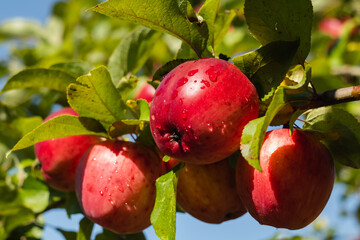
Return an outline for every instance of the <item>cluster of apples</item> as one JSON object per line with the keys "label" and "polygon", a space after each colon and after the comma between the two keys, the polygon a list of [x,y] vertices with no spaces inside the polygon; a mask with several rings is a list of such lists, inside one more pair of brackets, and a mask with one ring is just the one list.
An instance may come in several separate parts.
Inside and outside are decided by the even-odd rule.
{"label": "cluster of apples", "polygon": [[[155,201],[156,194],[155,183],[156,179],[165,173],[165,166],[160,158],[153,149],[147,148],[139,143],[123,141],[103,140],[95,136],[80,135],[48,140],[35,144],[35,153],[41,164],[42,175],[47,183],[54,188],[61,191],[76,191],[77,197],[85,215],[94,222],[108,229],[121,234],[135,233],[141,231],[150,225],[150,217]],[[67,107],[55,112],[47,117],[44,121],[62,115],[79,115],[71,108]]]}
{"label": "cluster of apples", "polygon": [[[44,178],[50,186],[62,191],[75,191],[84,213],[90,220],[108,229],[121,234],[133,233],[141,231],[150,225],[150,215],[154,205],[156,192],[155,185],[156,179],[180,162],[186,162],[178,176],[177,202],[188,213],[198,219],[210,223],[218,223],[239,217],[248,212],[260,223],[282,228],[295,229],[305,227],[317,217],[325,206],[331,193],[334,182],[334,163],[327,149],[318,141],[300,130],[295,130],[291,136],[287,129],[274,130],[266,134],[260,155],[261,172],[251,167],[240,154],[235,167],[230,165],[228,159],[233,153],[238,151],[243,129],[248,122],[258,117],[259,100],[255,87],[239,69],[227,61],[214,58],[203,58],[181,64],[165,75],[156,91],[145,84],[140,92],[144,92],[150,104],[150,127],[155,142],[161,153],[172,157],[165,165],[157,152],[136,142],[101,140],[94,136],[75,136],[45,141],[35,144],[35,153],[41,164]],[[65,108],[50,115],[45,121],[63,114],[78,115],[72,108]]]}

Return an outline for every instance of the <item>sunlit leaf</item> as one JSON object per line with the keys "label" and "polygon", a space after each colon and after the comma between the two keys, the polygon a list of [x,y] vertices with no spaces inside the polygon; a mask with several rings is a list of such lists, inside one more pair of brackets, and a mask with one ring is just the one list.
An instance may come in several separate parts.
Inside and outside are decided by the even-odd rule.
{"label": "sunlit leaf", "polygon": [[77,135],[95,135],[104,137],[108,136],[103,132],[104,130],[95,120],[88,118],[79,117],[68,115],[61,115],[63,116],[56,117],[49,120],[44,123],[25,135],[25,136],[18,141],[11,151],[22,149],[33,145],[38,142],[44,141],[49,139],[58,138]]}
{"label": "sunlit leaf", "polygon": [[186,42],[196,53],[198,57],[201,57],[207,50],[208,29],[206,23],[202,23],[198,19],[194,19],[192,15],[188,15],[188,5],[187,1],[159,0],[146,0],[142,1],[124,0],[109,0],[95,6],[91,10],[116,18],[145,26],[155,30],[170,34]]}
{"label": "sunlit leaf", "polygon": [[32,68],[30,69],[26,69],[18,73],[10,78],[5,85],[0,94],[10,90],[17,89],[21,89],[30,87],[34,87],[38,88],[43,87],[62,92],[65,92],[68,85],[75,82],[75,77],[61,70],[40,68]]}
{"label": "sunlit leaf", "polygon": [[41,212],[46,209],[47,205],[48,207],[50,193],[49,190],[48,186],[44,183],[32,177],[28,176],[25,180],[21,189],[20,194],[24,206],[30,209],[34,212],[37,213]]}
{"label": "sunlit leaf", "polygon": [[164,240],[175,240],[176,224],[176,198],[177,180],[177,176],[173,171],[169,171],[169,172],[162,176],[157,179],[156,184],[156,200],[154,208],[151,215],[151,222],[158,237]]}
{"label": "sunlit leaf", "polygon": [[50,68],[53,69],[61,70],[71,75],[76,78],[82,75],[88,74],[94,67],[93,65],[87,62],[65,62],[63,63],[58,63],[51,66]]}

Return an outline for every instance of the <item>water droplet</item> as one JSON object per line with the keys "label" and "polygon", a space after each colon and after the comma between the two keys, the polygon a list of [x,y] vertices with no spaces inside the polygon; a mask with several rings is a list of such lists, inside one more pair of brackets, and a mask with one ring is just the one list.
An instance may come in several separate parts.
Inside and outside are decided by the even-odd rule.
{"label": "water droplet", "polygon": [[94,156],[93,161],[96,161],[96,158]]}
{"label": "water droplet", "polygon": [[221,133],[224,134],[227,127],[226,122],[225,124],[223,121],[222,121],[221,125],[222,123]]}
{"label": "water droplet", "polygon": [[182,112],[182,115],[181,116],[183,120],[186,120],[188,115],[188,112],[185,108]]}
{"label": "water droplet", "polygon": [[153,120],[155,120],[155,115],[152,115],[151,118]]}
{"label": "water droplet", "polygon": [[100,195],[103,196],[103,191],[99,191]]}
{"label": "water droplet", "polygon": [[100,179],[103,179],[103,176],[100,176]]}
{"label": "water droplet", "polygon": [[186,152],[190,150],[188,146],[182,142],[182,148],[184,152]]}
{"label": "water droplet", "polygon": [[176,90],[174,90],[171,96],[171,99],[175,99],[177,96],[178,95],[178,91]]}
{"label": "water droplet", "polygon": [[215,82],[217,81],[218,74],[215,70],[214,67],[210,67],[205,73],[209,76],[210,81]]}
{"label": "water droplet", "polygon": [[211,123],[208,123],[207,125],[210,132],[213,132],[213,127]]}
{"label": "water droplet", "polygon": [[192,70],[188,72],[188,76],[192,76],[196,74],[199,70],[197,69],[193,69],[195,70]]}
{"label": "water droplet", "polygon": [[181,87],[182,86],[188,82],[188,79],[184,77],[180,79],[177,84],[177,88]]}
{"label": "water droplet", "polygon": [[183,100],[181,98],[179,101],[180,106],[181,105],[183,104]]}
{"label": "water droplet", "polygon": [[165,85],[168,84],[169,81],[173,78],[174,74],[170,75],[166,75],[166,76],[163,81],[166,81],[164,83]]}
{"label": "water droplet", "polygon": [[197,83],[197,80],[194,80],[194,83]]}
{"label": "water droplet", "polygon": [[205,89],[205,86],[201,86],[200,89]]}
{"label": "water droplet", "polygon": [[202,80],[201,83],[203,83],[206,87],[210,87],[210,83],[206,80]]}
{"label": "water droplet", "polygon": [[108,191],[108,187],[105,187],[104,190],[106,193]]}
{"label": "water droplet", "polygon": [[118,186],[117,189],[121,192],[123,193],[124,192],[124,188],[122,186]]}
{"label": "water droplet", "polygon": [[168,112],[170,108],[170,104],[166,104],[168,105],[165,105],[165,111]]}

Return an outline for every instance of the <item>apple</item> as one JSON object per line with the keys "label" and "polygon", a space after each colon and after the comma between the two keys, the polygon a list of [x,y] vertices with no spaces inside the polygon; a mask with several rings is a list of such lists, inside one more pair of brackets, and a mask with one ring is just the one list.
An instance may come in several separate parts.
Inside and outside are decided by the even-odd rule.
{"label": "apple", "polygon": [[156,91],[150,107],[150,126],[153,137],[160,150],[165,154],[181,161],[200,164],[207,164],[219,161],[229,156],[238,149],[243,128],[249,121],[258,117],[258,97],[255,87],[237,67],[224,60],[212,58],[204,58],[193,61],[188,61],[177,66],[164,77]]}
{"label": "apple", "polygon": [[150,84],[146,82],[142,83],[135,93],[134,99],[136,100],[139,99],[143,99],[150,103],[153,97],[155,92],[155,88]]}
{"label": "apple", "polygon": [[150,225],[150,216],[155,202],[156,190],[155,183],[157,178],[162,175],[165,171],[162,161],[153,150],[134,142],[114,141],[109,140],[93,146],[85,152],[80,161],[76,175],[76,195],[85,215],[92,221],[110,230],[119,234],[124,234],[135,233],[141,231]]}
{"label": "apple", "polygon": [[[78,163],[83,153],[91,146],[99,141],[98,137],[91,135],[81,135],[79,136],[72,136],[47,140],[42,142],[36,143],[34,147],[35,154],[41,164],[41,171],[45,181],[52,187],[61,191],[74,191],[75,187],[75,174]],[[65,107],[51,114],[43,120],[45,122],[55,117],[63,115],[68,115],[79,116],[71,107]]]}
{"label": "apple", "polygon": [[187,163],[185,165],[180,171],[178,176],[177,197],[178,204],[187,212],[194,217],[202,221],[209,223],[219,223],[242,216],[247,212],[240,199],[236,191],[235,170],[231,167],[226,159],[218,162],[206,165],[202,165]]}
{"label": "apple", "polygon": [[334,162],[327,148],[321,143],[310,135],[300,130],[295,130],[291,136],[288,129],[279,129],[267,132],[262,146],[259,159],[262,170],[261,172],[252,167],[240,156],[237,163],[236,174],[237,191],[244,205],[250,214],[261,224],[273,226],[277,228],[298,229],[305,227],[318,217],[327,203],[332,191],[334,183]]}
{"label": "apple", "polygon": [[333,38],[336,39],[340,37],[344,25],[344,21],[341,20],[336,18],[325,18],[320,22],[318,27],[320,32],[327,34]]}

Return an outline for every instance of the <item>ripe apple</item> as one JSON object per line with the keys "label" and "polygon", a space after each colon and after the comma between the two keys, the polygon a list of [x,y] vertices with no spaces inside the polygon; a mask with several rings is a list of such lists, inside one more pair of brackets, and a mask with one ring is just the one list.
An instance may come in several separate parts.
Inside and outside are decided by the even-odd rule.
{"label": "ripe apple", "polygon": [[135,100],[139,99],[143,99],[150,103],[153,97],[155,92],[155,88],[150,84],[146,82],[142,83],[135,93],[134,98]]}
{"label": "ripe apple", "polygon": [[150,126],[153,137],[158,147],[164,154],[182,161],[200,164],[207,164],[219,161],[229,156],[238,149],[243,129],[248,122],[258,116],[258,97],[255,87],[237,67],[224,60],[212,58],[204,58],[194,61],[188,61],[176,67],[165,76],[156,91],[150,107]]}
{"label": "ripe apple", "polygon": [[268,132],[266,135],[260,153],[260,164],[263,172],[261,172],[250,166],[241,156],[238,160],[236,172],[237,191],[244,205],[252,216],[261,224],[273,226],[278,228],[297,229],[303,228],[312,222],[321,213],[327,202],[333,189],[334,179],[334,163],[328,149],[321,143],[310,135],[296,129],[291,136],[288,129],[278,129]]}
{"label": "ripe apple", "polygon": [[[100,141],[96,136],[88,135],[81,135],[79,136],[72,136],[61,138],[47,140],[42,142],[36,143],[34,148],[36,156],[41,164],[41,171],[44,178],[47,183],[54,188],[61,191],[73,191],[75,188],[75,174],[77,166],[82,154],[91,146]],[[79,116],[70,106],[59,110],[49,115],[44,121],[45,122],[55,117],[63,115],[68,115]]]}
{"label": "ripe apple", "polygon": [[340,37],[344,25],[344,21],[341,20],[336,18],[325,18],[319,23],[319,27],[318,27],[320,32],[327,34],[333,38],[336,39]]}
{"label": "ripe apple", "polygon": [[122,234],[135,233],[141,231],[150,225],[150,217],[155,201],[156,192],[155,183],[156,179],[165,172],[164,166],[161,160],[154,151],[134,142],[116,141],[105,141],[92,147],[85,152],[80,161],[76,175],[76,193],[80,204],[85,214],[89,219],[105,228],[117,233]]}
{"label": "ripe apple", "polygon": [[194,217],[202,221],[209,223],[220,223],[228,220],[237,218],[247,212],[240,199],[236,191],[235,171],[229,164],[227,160],[223,160],[212,164],[202,165],[188,163],[180,170],[178,178],[177,195],[177,200],[180,206],[187,212]]}

